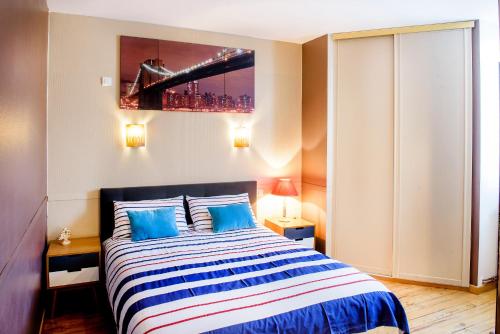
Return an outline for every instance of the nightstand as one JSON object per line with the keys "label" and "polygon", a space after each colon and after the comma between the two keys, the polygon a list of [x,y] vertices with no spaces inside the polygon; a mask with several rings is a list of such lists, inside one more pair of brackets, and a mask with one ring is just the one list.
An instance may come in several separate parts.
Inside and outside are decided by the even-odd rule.
{"label": "nightstand", "polygon": [[101,250],[99,237],[91,237],[89,238],[75,238],[71,240],[71,244],[64,246],[57,241],[51,241],[46,256],[47,289],[52,293],[51,317],[55,311],[58,289],[91,287],[95,300],[97,300],[95,288],[99,282],[99,275],[101,259]]}
{"label": "nightstand", "polygon": [[288,238],[299,242],[305,246],[314,249],[315,245],[315,224],[304,219],[300,218],[289,218],[289,221],[284,222],[280,221],[280,217],[275,217],[271,218],[265,218],[265,226],[269,228],[275,232]]}

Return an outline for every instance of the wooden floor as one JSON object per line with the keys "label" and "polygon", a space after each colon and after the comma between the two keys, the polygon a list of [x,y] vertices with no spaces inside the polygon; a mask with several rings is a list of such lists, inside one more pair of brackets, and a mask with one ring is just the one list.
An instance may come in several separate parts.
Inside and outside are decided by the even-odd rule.
{"label": "wooden floor", "polygon": [[100,334],[115,333],[113,320],[103,293],[99,293],[98,300],[99,307],[96,307],[92,293],[86,289],[59,291],[54,317],[50,318],[48,312],[46,312],[43,326],[42,333],[81,334]]}
{"label": "wooden floor", "polygon": [[496,304],[495,295],[496,291],[494,290],[479,295],[475,295],[468,292],[389,282],[382,282],[398,296],[406,311],[412,333],[425,334],[448,333],[492,333],[494,328],[495,320],[495,308]]}
{"label": "wooden floor", "polygon": [[[397,295],[404,306],[409,320],[412,333],[425,334],[458,333],[468,334],[475,333],[493,333],[495,313],[495,290],[480,295],[476,295],[466,292],[390,282],[383,283]],[[55,318],[45,319],[42,333],[72,334],[83,333],[93,334],[114,333],[112,320],[103,298],[99,299],[101,306],[97,311],[94,305],[92,295],[84,290],[60,293]],[[385,333],[398,333],[384,328],[369,332],[378,334]]]}

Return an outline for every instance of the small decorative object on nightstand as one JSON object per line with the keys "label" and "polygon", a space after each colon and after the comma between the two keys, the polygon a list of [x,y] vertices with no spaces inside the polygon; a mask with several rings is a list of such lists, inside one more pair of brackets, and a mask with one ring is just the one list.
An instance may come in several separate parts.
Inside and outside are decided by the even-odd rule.
{"label": "small decorative object on nightstand", "polygon": [[269,228],[275,232],[288,238],[294,240],[303,244],[304,245],[313,249],[315,248],[315,240],[314,236],[315,232],[315,224],[304,219],[300,218],[290,218],[288,221],[284,222],[279,218],[265,218],[265,226]]}
{"label": "small decorative object on nightstand", "polygon": [[91,287],[95,298],[97,300],[95,289],[99,281],[99,276],[101,257],[101,250],[99,237],[91,237],[89,238],[74,238],[70,244],[64,246],[57,240],[50,242],[46,257],[47,289],[52,292],[52,297],[51,316],[53,316],[55,309],[58,290],[68,288],[87,287]]}
{"label": "small decorative object on nightstand", "polygon": [[71,236],[71,230],[65,227],[60,234],[57,240],[64,246],[66,246],[70,244],[71,242],[70,238]]}

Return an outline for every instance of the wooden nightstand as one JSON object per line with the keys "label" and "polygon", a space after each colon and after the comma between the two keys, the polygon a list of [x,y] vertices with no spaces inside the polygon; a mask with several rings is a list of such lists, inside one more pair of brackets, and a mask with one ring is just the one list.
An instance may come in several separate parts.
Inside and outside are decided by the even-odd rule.
{"label": "wooden nightstand", "polygon": [[51,316],[53,316],[56,305],[57,293],[59,289],[86,287],[91,287],[96,301],[96,287],[99,282],[99,276],[101,260],[101,249],[99,237],[91,237],[89,238],[75,238],[71,240],[71,244],[64,246],[57,241],[51,241],[46,256],[47,289],[52,293],[52,297]]}
{"label": "wooden nightstand", "polygon": [[269,228],[275,232],[288,238],[296,241],[301,243],[306,246],[314,249],[315,245],[315,224],[304,219],[300,218],[289,218],[290,221],[286,222],[282,222],[279,217],[275,217],[271,218],[265,218],[265,226]]}

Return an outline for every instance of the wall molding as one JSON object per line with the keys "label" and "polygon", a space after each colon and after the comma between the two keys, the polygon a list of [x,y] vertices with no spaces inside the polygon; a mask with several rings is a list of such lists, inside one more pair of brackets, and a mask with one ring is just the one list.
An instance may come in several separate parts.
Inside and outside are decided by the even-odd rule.
{"label": "wall molding", "polygon": [[35,212],[31,218],[17,245],[8,257],[8,260],[4,266],[0,270],[0,285],[4,277],[9,271],[12,265],[13,265],[11,259],[13,259],[19,251],[21,245],[23,241],[26,237],[28,233],[31,229],[34,223],[43,209],[47,202],[47,196],[44,196],[41,202],[35,211]]}
{"label": "wall molding", "polygon": [[302,184],[302,190],[304,191],[305,189],[317,191],[326,193],[327,192],[327,188],[326,185],[319,185],[315,183],[311,183],[303,181]]}
{"label": "wall molding", "polygon": [[[40,254],[37,249],[35,254],[31,254],[30,261],[35,261],[31,264],[38,262],[40,265],[39,281],[35,285],[36,292],[31,296],[31,301],[24,305],[29,305],[30,318],[29,323],[24,323],[20,326],[25,326],[25,328],[29,328],[29,332],[37,333],[42,325],[43,319],[43,312],[44,268],[42,264],[46,246],[46,218],[47,196],[44,196],[41,203],[36,210],[13,252],[9,257],[7,262],[0,273],[0,286],[4,287],[8,284],[10,284],[5,292],[12,288],[19,289],[19,283],[15,283],[10,276],[13,271],[26,266],[24,262],[26,259],[27,245],[34,247],[36,246],[29,242],[33,242],[33,236],[36,237],[37,242],[40,242]],[[16,296],[16,292],[10,292],[12,295],[5,298],[19,300],[20,296]],[[34,287],[26,284],[23,288],[30,289]],[[20,308],[18,303],[15,307]],[[39,226],[43,223],[43,227]],[[43,240],[37,238],[43,238]]]}
{"label": "wall molding", "polygon": [[74,201],[87,200],[91,200],[95,199],[95,200],[99,199],[99,195],[98,193],[96,194],[59,194],[51,196],[48,197],[48,202],[55,202]]}
{"label": "wall molding", "polygon": [[[87,192],[63,193],[59,193],[49,194],[48,198],[48,202],[60,202],[71,201],[92,200],[96,200],[100,198],[100,188],[95,190],[91,190]],[[276,183],[277,177],[260,177],[255,179],[257,183],[258,189],[266,190],[270,190]],[[119,185],[110,187],[110,188],[117,187],[135,187],[152,186],[156,186],[159,184],[142,184],[140,185]],[[293,184],[300,185],[305,182],[299,177],[295,177],[291,177]],[[199,182],[195,183],[226,182],[224,181],[212,180],[214,181]],[[242,179],[241,181],[247,181],[248,177],[247,179]],[[239,181],[241,180],[234,180]]]}

